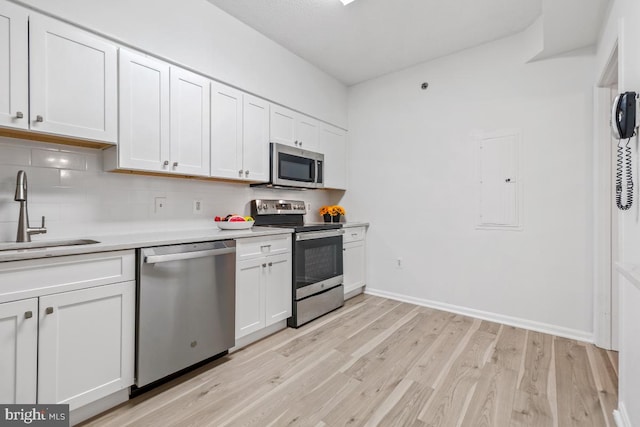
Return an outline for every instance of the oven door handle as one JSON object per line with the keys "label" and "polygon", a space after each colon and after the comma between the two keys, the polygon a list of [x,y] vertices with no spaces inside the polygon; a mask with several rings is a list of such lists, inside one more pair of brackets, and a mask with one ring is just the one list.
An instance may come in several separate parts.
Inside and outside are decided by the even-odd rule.
{"label": "oven door handle", "polygon": [[162,255],[150,255],[144,257],[144,262],[148,264],[155,264],[165,262],[183,260],[214,256],[222,255],[236,252],[236,247],[230,247],[228,248],[224,248],[208,250],[189,252],[172,254]]}
{"label": "oven door handle", "polygon": [[296,241],[300,241],[316,239],[340,236],[344,234],[344,230],[331,230],[329,231],[307,232],[296,233]]}

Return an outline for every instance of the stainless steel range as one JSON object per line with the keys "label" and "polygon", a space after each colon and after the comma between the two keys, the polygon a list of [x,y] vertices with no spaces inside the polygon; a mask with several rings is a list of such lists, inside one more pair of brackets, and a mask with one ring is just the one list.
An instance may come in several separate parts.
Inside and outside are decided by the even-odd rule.
{"label": "stainless steel range", "polygon": [[259,199],[251,201],[251,212],[257,226],[267,226],[291,228],[295,230],[293,238],[293,267],[292,271],[293,295],[293,315],[288,321],[288,325],[296,328],[331,311],[341,307],[344,303],[343,274],[343,234],[342,225],[338,223],[323,223],[305,224],[306,205],[304,201]]}

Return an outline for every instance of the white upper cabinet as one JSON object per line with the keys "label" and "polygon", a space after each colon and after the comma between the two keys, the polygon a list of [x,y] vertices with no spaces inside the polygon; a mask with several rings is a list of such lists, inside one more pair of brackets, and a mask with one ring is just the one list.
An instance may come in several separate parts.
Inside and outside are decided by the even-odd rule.
{"label": "white upper cabinet", "polygon": [[296,133],[296,113],[286,108],[272,104],[270,105],[270,142],[278,143],[293,146],[297,146]]}
{"label": "white upper cabinet", "polygon": [[269,143],[269,103],[265,101],[227,86],[217,83],[212,83],[212,99],[211,176],[215,177],[253,181],[268,181]]}
{"label": "white upper cabinet", "polygon": [[269,102],[244,93],[243,130],[243,166],[245,179],[256,181],[267,181],[269,178]]}
{"label": "white upper cabinet", "polygon": [[170,142],[169,65],[162,61],[120,49],[120,139],[118,148],[119,168],[136,169],[152,171],[170,171]]}
{"label": "white upper cabinet", "polygon": [[347,158],[346,133],[344,130],[328,125],[323,125],[320,130],[319,147],[319,151],[324,154],[324,174],[325,188],[340,189],[346,190],[347,186],[347,168],[346,156]]}
{"label": "white upper cabinet", "polygon": [[211,132],[211,176],[223,178],[239,179],[244,177],[244,172],[242,166],[242,156],[243,126],[242,122],[243,106],[243,92],[215,82],[212,85]]}
{"label": "white upper cabinet", "polygon": [[294,146],[296,145],[300,148],[312,151],[318,151],[319,126],[319,122],[309,117],[298,114],[296,118],[296,138],[294,141]]}
{"label": "white upper cabinet", "polygon": [[0,2],[0,126],[28,129],[28,45],[27,14],[25,9],[7,2]]}
{"label": "white upper cabinet", "polygon": [[318,151],[319,126],[319,122],[312,118],[277,105],[271,103],[270,116],[270,142],[279,143],[313,151]]}
{"label": "white upper cabinet", "polygon": [[170,144],[171,162],[170,169],[174,172],[192,175],[208,176],[210,171],[210,80],[191,72],[175,67],[171,67],[170,97],[171,101],[171,140]]}
{"label": "white upper cabinet", "polygon": [[32,130],[94,140],[117,143],[117,50],[115,46],[74,27],[39,15],[31,15],[29,21],[30,65],[30,125]]}
{"label": "white upper cabinet", "polygon": [[109,149],[105,156],[105,169],[129,169],[200,176],[209,176],[210,130],[210,80],[199,75],[151,57],[120,49],[120,136],[116,162],[115,149]]}

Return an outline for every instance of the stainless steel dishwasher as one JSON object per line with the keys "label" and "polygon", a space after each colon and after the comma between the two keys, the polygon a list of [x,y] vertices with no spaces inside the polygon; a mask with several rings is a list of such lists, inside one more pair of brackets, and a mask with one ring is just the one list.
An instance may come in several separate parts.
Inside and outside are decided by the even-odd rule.
{"label": "stainless steel dishwasher", "polygon": [[136,368],[136,384],[139,388],[207,359],[225,352],[235,344],[235,240],[221,241],[143,248],[138,250],[138,290]]}

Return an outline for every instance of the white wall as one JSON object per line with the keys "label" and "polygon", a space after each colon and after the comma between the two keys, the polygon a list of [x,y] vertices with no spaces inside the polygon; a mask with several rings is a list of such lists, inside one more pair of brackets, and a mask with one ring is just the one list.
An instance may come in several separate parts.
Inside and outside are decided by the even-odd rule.
{"label": "white wall", "polygon": [[[349,88],[350,163],[349,189],[341,203],[356,217],[368,219],[372,225],[368,233],[368,288],[417,301],[588,340],[592,337],[592,189],[591,168],[593,56],[570,56],[526,64],[525,35],[518,35],[427,63]],[[516,127],[522,131],[521,155],[524,198],[524,230],[520,232],[475,230],[477,219],[476,154],[470,134],[475,131],[489,131]],[[423,81],[431,83],[427,91],[419,89]],[[403,269],[396,268],[396,258],[402,258]]]}
{"label": "white wall", "polygon": [[[614,46],[618,44],[619,53],[618,60],[618,86],[620,92],[629,91],[640,92],[640,14],[640,3],[636,0],[614,0],[598,45],[596,60],[595,78],[598,82],[605,69]],[[640,425],[640,401],[637,394],[640,389],[640,371],[636,368],[640,351],[638,344],[638,305],[640,301],[640,292],[622,277],[620,283],[621,288],[619,301],[621,313],[620,334],[620,357],[619,408],[622,425],[631,426]],[[640,157],[638,153],[638,136],[631,143],[633,150],[633,164],[635,188],[634,193],[634,206],[627,212],[618,212],[618,225],[619,259],[613,261],[636,265],[640,265],[640,202],[638,188]],[[608,141],[595,141],[595,143],[611,143]]]}
{"label": "white wall", "polygon": [[[321,205],[336,203],[342,192],[332,191],[290,191],[250,188],[249,184],[111,173],[102,172],[102,152],[98,150],[68,147],[0,137],[0,241],[15,241],[20,203],[14,201],[17,171],[26,170],[28,181],[28,205],[32,226],[40,225],[40,216],[46,216],[48,232],[43,236],[34,236],[33,240],[92,236],[113,233],[208,227],[215,228],[213,217],[232,213],[250,215],[249,201],[256,198],[285,198],[310,202],[313,210],[307,215],[307,221],[320,221],[318,210]],[[63,156],[68,160],[64,168],[44,166],[49,163],[40,159]],[[166,197],[166,210],[161,214],[155,214],[155,197]],[[203,200],[203,214],[194,214],[192,205],[195,199]]]}
{"label": "white wall", "polygon": [[339,126],[346,127],[347,92],[344,85],[320,70],[204,0],[109,0],[18,0],[17,2],[37,8],[55,16],[72,22],[195,69],[219,80]]}

